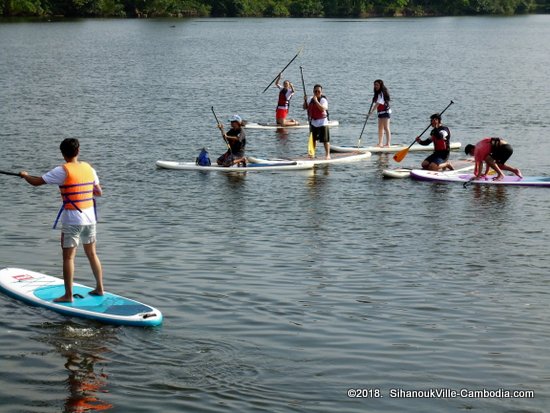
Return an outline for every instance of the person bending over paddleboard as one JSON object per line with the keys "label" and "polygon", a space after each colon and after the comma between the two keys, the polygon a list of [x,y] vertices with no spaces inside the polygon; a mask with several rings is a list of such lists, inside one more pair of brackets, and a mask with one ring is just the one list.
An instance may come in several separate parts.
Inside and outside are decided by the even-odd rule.
{"label": "person bending over paddleboard", "polygon": [[314,95],[308,99],[307,96],[304,96],[303,108],[308,110],[308,117],[310,120],[310,131],[313,136],[313,140],[314,144],[318,141],[323,143],[326,155],[326,159],[330,159],[330,134],[328,124],[328,100],[322,93],[322,85],[316,84],[313,89]]}
{"label": "person bending over paddleboard", "polygon": [[435,171],[442,171],[446,169],[452,170],[454,169],[448,160],[450,152],[450,143],[451,133],[449,128],[443,125],[440,114],[438,113],[431,115],[430,120],[433,128],[428,139],[422,140],[417,136],[416,141],[421,145],[426,146],[433,142],[434,148],[434,152],[423,161],[421,165],[422,169],[425,169]]}
{"label": "person bending over paddleboard", "polygon": [[54,224],[54,229],[59,219],[61,219],[61,242],[63,261],[63,275],[66,294],[53,300],[56,302],[73,302],[74,261],[78,245],[81,240],[96,281],[96,288],[88,293],[92,295],[104,295],[102,266],[96,251],[96,228],[95,197],[102,195],[102,191],[96,171],[87,163],[78,160],[80,145],[78,139],[68,137],[60,145],[60,149],[66,163],[51,170],[41,177],[31,176],[26,171],[22,171],[18,174],[33,186],[52,184],[59,186],[63,203]]}
{"label": "person bending over paddleboard", "polygon": [[285,80],[282,87],[279,82],[281,77],[281,72],[276,79],[275,85],[279,90],[278,103],[276,109],[276,124],[283,126],[295,126],[300,123],[293,119],[286,119],[288,115],[289,109],[290,101],[295,92],[294,86],[289,80]]}
{"label": "person bending over paddleboard", "polygon": [[[485,178],[491,168],[498,174],[493,180],[497,181],[503,179],[504,175],[502,170],[510,171],[520,178],[523,178],[521,171],[517,168],[507,165],[506,162],[511,156],[513,152],[511,145],[501,138],[497,137],[485,137],[475,145],[470,144],[466,145],[465,152],[467,155],[474,156],[475,163],[474,176],[472,180],[481,178]],[[485,172],[482,174],[483,162],[487,163],[486,164]]]}
{"label": "person bending over paddleboard", "polygon": [[242,127],[242,118],[238,115],[233,115],[230,120],[231,126],[230,130],[225,134],[223,124],[219,123],[218,127],[221,131],[222,135],[228,146],[228,150],[217,159],[217,163],[218,165],[227,167],[241,164],[242,166],[246,166],[245,150],[246,142],[246,138],[244,130]]}

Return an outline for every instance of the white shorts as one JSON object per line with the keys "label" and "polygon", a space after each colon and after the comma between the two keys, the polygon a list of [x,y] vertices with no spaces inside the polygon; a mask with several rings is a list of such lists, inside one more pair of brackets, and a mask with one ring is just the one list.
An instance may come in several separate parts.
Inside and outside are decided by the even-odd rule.
{"label": "white shorts", "polygon": [[78,247],[80,240],[85,245],[87,245],[96,242],[96,224],[86,225],[71,225],[63,224],[61,232],[61,244],[62,248],[71,248]]}

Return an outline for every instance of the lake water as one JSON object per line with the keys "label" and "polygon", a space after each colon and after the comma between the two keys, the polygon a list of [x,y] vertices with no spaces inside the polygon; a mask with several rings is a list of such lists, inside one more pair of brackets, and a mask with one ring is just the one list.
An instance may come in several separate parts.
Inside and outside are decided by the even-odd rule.
{"label": "lake water", "polygon": [[[108,20],[0,24],[0,169],[41,174],[63,161],[57,148],[64,137],[80,137],[83,159],[94,163],[105,191],[99,203],[98,251],[104,267],[106,289],[157,306],[165,315],[163,327],[148,329],[108,326],[62,316],[0,295],[1,412],[349,412],[545,412],[550,404],[549,211],[550,191],[542,188],[480,187],[381,179],[381,169],[398,166],[389,155],[376,155],[358,164],[335,165],[304,172],[234,176],[155,169],[157,159],[192,161],[204,145],[214,158],[225,150],[210,107],[224,120],[235,112],[252,121],[273,121],[277,90],[262,91],[303,44],[304,51],[285,73],[299,91],[292,103],[290,116],[302,119],[300,64],[309,93],[315,83],[321,83],[329,100],[331,117],[342,124],[331,131],[333,144],[356,144],[371,100],[373,79],[382,78],[390,89],[393,103],[392,142],[409,144],[429,123],[429,116],[455,101],[443,117],[458,142],[473,143],[485,136],[503,136],[515,147],[510,163],[527,175],[549,175],[550,16],[350,20],[294,19]],[[0,180],[0,266],[22,267],[55,275],[62,273],[57,231],[50,230],[59,205],[56,187],[32,187],[15,177],[1,175]],[[294,156],[306,151],[307,131],[282,132],[248,131],[249,153],[261,156]],[[445,389],[534,391],[534,398],[470,397],[397,397],[394,389],[427,391]],[[82,249],[77,256],[77,282],[94,283]],[[364,129],[363,144],[376,143],[375,119]],[[427,154],[410,153],[401,165],[418,165]],[[359,389],[376,398],[349,398],[347,389]]]}

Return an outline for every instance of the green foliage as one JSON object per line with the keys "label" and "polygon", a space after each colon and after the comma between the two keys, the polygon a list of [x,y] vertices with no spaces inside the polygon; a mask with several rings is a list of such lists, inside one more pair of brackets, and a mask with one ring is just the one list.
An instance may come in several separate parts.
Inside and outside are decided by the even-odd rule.
{"label": "green foliage", "polygon": [[324,17],[323,2],[320,0],[293,0],[290,5],[290,11],[292,16],[299,17]]}
{"label": "green foliage", "polygon": [[550,12],[549,0],[0,0],[0,16],[32,16],[57,15],[92,17],[98,16],[105,17],[201,16],[249,17],[256,16],[279,17],[359,17],[379,15],[389,16],[398,15],[453,15],[498,14],[509,15],[521,13]]}

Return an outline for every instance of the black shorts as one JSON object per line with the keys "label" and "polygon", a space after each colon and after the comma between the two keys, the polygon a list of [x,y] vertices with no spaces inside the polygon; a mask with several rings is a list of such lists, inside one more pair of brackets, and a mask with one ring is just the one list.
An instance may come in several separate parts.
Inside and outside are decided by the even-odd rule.
{"label": "black shorts", "polygon": [[505,145],[500,145],[495,147],[491,153],[491,156],[497,164],[505,164],[508,159],[510,158],[513,153],[513,150],[510,144],[503,144]]}
{"label": "black shorts", "polygon": [[330,137],[329,128],[330,127],[326,126],[317,127],[310,125],[310,130],[312,134],[315,141],[320,141],[318,142],[326,143],[330,142]]}
{"label": "black shorts", "polygon": [[433,153],[425,159],[425,161],[439,165],[447,161],[449,156],[449,152],[445,151],[439,151]]}

